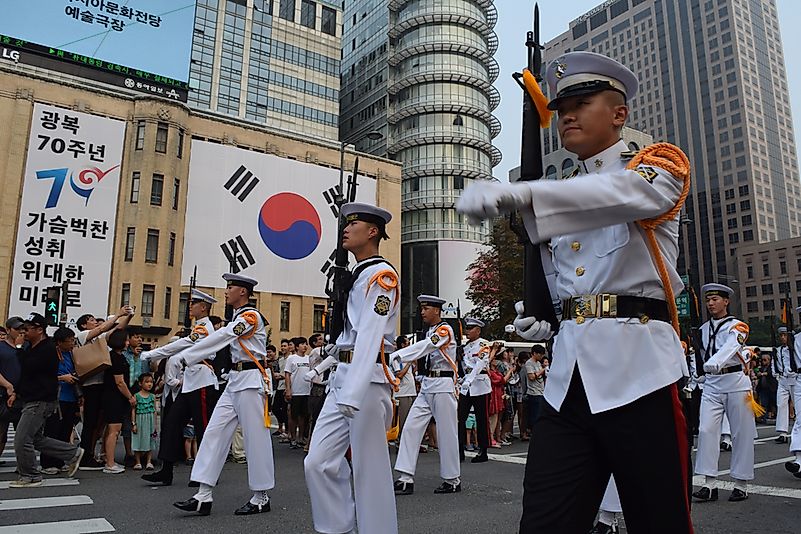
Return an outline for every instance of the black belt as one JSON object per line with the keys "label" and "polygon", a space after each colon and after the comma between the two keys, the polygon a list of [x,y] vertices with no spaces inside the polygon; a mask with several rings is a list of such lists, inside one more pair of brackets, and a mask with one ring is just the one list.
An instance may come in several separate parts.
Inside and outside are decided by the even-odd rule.
{"label": "black belt", "polygon": [[[339,351],[338,358],[341,363],[352,363],[353,351],[347,350],[349,351]],[[382,363],[382,356],[380,352],[376,355],[376,363]]]}
{"label": "black belt", "polygon": [[582,295],[563,300],[562,307],[562,320],[570,320],[575,319],[578,324],[582,323],[588,318],[638,318],[642,324],[652,320],[657,320],[670,323],[670,317],[667,304],[664,300],[624,295],[600,294],[598,295]]}
{"label": "black belt", "polygon": [[449,377],[453,378],[454,374],[452,370],[428,370],[424,376],[436,378]]}
{"label": "black belt", "polygon": [[726,374],[738,372],[742,372],[743,369],[741,365],[732,365],[734,366],[729,366],[722,369],[717,374],[721,375]]}
{"label": "black belt", "polygon": [[241,361],[232,364],[231,370],[240,372],[246,370],[259,369],[258,365],[252,361]]}

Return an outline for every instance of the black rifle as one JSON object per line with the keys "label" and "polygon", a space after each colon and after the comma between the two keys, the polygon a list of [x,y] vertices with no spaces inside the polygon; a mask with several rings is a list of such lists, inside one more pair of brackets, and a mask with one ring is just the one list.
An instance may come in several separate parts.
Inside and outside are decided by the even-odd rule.
{"label": "black rifle", "polygon": [[193,274],[190,280],[190,291],[187,299],[186,306],[185,315],[183,323],[184,329],[188,331],[191,327],[191,321],[190,312],[192,300],[192,291],[196,288],[197,270],[197,266],[194,266]]}
{"label": "black rifle", "polygon": [[689,286],[690,310],[690,322],[689,335],[690,343],[695,352],[695,362],[697,375],[701,376],[705,374],[703,367],[703,344],[701,332],[701,318],[699,302],[693,287]]}
{"label": "black rifle", "polygon": [[341,211],[342,206],[346,203],[355,201],[358,184],[357,180],[359,161],[358,156],[355,160],[352,174],[348,177],[346,193],[340,186],[334,199],[338,217],[338,232],[334,263],[329,272],[326,285],[326,293],[329,300],[327,318],[325,325],[324,333],[327,343],[335,343],[338,338],[344,330],[347,310],[347,298],[353,282],[351,273],[348,268],[348,252],[343,246],[343,231],[347,223],[343,217]]}
{"label": "black rifle", "polygon": [[797,373],[798,371],[798,367],[795,360],[794,347],[794,339],[795,335],[794,328],[792,302],[788,294],[784,301],[788,343],[788,347],[790,368],[792,372]]}
{"label": "black rifle", "polygon": [[462,343],[463,331],[463,326],[459,301],[457,299],[457,327],[455,332],[456,342],[457,369],[459,377],[465,377],[464,363],[463,361],[464,355],[464,347]]}
{"label": "black rifle", "polygon": [[[559,323],[545,275],[540,250],[541,244],[532,243],[517,216],[513,215],[509,218],[511,225],[523,243],[524,249],[524,297],[525,315],[548,321],[555,334],[558,330]],[[524,91],[520,175],[520,181],[532,181],[543,177],[542,153],[540,127],[540,115],[532,98],[526,89],[522,73],[514,73],[513,78]],[[527,54],[527,67],[538,83],[542,81],[542,48],[539,42],[539,12],[538,7],[535,3],[534,14],[533,31],[527,32],[526,40]]]}

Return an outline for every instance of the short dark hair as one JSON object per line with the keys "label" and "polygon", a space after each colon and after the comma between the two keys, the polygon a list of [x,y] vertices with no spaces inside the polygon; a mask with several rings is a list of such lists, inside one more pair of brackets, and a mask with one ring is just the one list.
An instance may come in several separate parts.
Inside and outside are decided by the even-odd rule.
{"label": "short dark hair", "polygon": [[53,333],[53,338],[55,342],[62,342],[68,339],[75,337],[75,332],[71,329],[67,327],[60,327]]}
{"label": "short dark hair", "polygon": [[300,337],[295,337],[291,340],[294,345],[296,346],[300,344],[308,343],[307,339],[304,337],[298,336]]}
{"label": "short dark hair", "polygon": [[107,338],[107,344],[112,350],[119,351],[125,348],[125,346],[127,339],[127,330],[123,329],[115,329]]}
{"label": "short dark hair", "polygon": [[273,345],[268,345],[266,348],[266,350],[272,350],[273,352],[277,352],[277,350],[275,346]]}
{"label": "short dark hair", "polygon": [[139,375],[137,381],[140,385],[147,377],[154,378],[153,374],[148,372]]}
{"label": "short dark hair", "polygon": [[139,332],[132,329],[126,329],[127,335],[127,339],[129,339],[137,335],[140,335]]}
{"label": "short dark hair", "polygon": [[81,330],[85,330],[85,326],[88,321],[89,320],[95,317],[91,314],[84,314],[79,317],[76,322],[76,326]]}
{"label": "short dark hair", "polygon": [[286,338],[282,338],[280,342],[280,344],[288,343],[292,340]]}
{"label": "short dark hair", "polygon": [[406,336],[401,335],[397,337],[395,341],[396,348],[401,348],[402,346],[407,340]]}
{"label": "short dark hair", "polygon": [[526,361],[531,358],[531,353],[527,351],[521,351],[517,356],[517,362],[522,363]]}
{"label": "short dark hair", "polygon": [[546,352],[545,348],[541,345],[534,345],[531,350],[533,353],[542,354],[542,355],[546,354]]}
{"label": "short dark hair", "polygon": [[312,345],[316,344],[318,340],[322,337],[322,334],[316,333],[314,334],[312,334],[309,339],[309,343]]}

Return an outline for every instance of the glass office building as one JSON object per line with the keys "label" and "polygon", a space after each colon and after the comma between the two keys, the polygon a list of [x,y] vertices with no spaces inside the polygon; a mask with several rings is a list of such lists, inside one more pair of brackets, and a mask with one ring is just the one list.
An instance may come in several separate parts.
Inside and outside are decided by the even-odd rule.
{"label": "glass office building", "polygon": [[[402,328],[405,333],[418,328],[415,296],[420,293],[435,293],[469,311],[464,295],[467,286],[465,269],[481,251],[488,236],[488,227],[470,227],[453,207],[458,194],[473,180],[492,180],[492,168],[500,162],[501,152],[491,143],[502,127],[492,113],[501,100],[493,84],[500,71],[493,56],[499,44],[493,29],[498,17],[493,0],[356,0],[345,3],[343,38],[340,133],[343,141],[353,142],[358,149],[402,161]],[[379,141],[367,139],[365,134],[378,129],[385,137]]]}

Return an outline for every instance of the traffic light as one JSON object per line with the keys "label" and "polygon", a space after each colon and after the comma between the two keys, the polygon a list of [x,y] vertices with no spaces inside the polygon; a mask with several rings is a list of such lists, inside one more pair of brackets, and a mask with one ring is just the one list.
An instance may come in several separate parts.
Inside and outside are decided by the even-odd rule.
{"label": "traffic light", "polygon": [[53,326],[58,326],[59,322],[59,318],[61,287],[57,286],[47,288],[46,292],[44,317],[45,317],[48,325]]}

